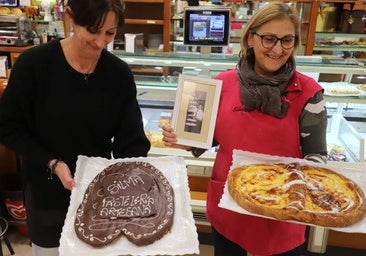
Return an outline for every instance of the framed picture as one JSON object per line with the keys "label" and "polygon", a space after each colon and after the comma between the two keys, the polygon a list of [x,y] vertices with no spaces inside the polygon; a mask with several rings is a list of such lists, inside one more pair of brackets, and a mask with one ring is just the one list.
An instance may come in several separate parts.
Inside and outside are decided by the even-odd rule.
{"label": "framed picture", "polygon": [[179,144],[208,149],[212,147],[213,136],[222,84],[222,81],[208,78],[184,75],[180,75],[178,79],[178,85],[172,120],[172,125],[175,129],[178,141]]}

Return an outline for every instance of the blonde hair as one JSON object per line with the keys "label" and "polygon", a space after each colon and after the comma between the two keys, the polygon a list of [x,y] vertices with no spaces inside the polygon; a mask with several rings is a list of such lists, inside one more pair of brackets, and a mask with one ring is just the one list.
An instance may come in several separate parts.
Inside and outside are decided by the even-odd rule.
{"label": "blonde hair", "polygon": [[256,12],[248,22],[245,27],[241,39],[241,49],[239,53],[240,57],[246,56],[247,52],[249,48],[248,42],[248,38],[249,34],[256,31],[264,24],[273,20],[285,18],[289,18],[293,24],[295,29],[295,34],[296,38],[297,38],[295,42],[293,54],[296,52],[299,47],[300,43],[300,27],[301,23],[300,20],[299,15],[296,9],[283,2],[271,2],[266,5],[258,10]]}

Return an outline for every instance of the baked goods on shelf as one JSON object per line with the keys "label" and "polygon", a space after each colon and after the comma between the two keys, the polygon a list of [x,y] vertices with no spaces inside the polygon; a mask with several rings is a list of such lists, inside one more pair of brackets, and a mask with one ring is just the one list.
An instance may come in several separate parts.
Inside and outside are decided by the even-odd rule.
{"label": "baked goods on shelf", "polygon": [[356,88],[329,88],[328,90],[326,89],[328,94],[333,95],[358,95],[362,93],[360,91],[355,89]]}
{"label": "baked goods on shelf", "polygon": [[288,164],[278,163],[280,164],[255,164],[238,167],[232,170],[228,176],[228,190],[233,199],[243,208],[252,213],[274,218],[281,220],[293,220],[311,224],[329,227],[346,227],[359,221],[366,215],[366,199],[363,191],[357,183],[338,173],[329,169],[307,165],[302,167],[296,163]]}
{"label": "baked goods on shelf", "polygon": [[359,90],[366,91],[366,84],[362,84],[357,87]]}
{"label": "baked goods on shelf", "polygon": [[0,9],[0,14],[2,15],[6,14],[10,14],[11,11],[10,8],[3,6],[1,6]]}
{"label": "baked goods on shelf", "polygon": [[353,46],[366,46],[366,42],[364,41],[352,41],[346,40],[340,41],[322,40],[317,40],[316,42],[315,40],[315,45],[318,46]]}
{"label": "baked goods on shelf", "polygon": [[12,8],[10,14],[19,16],[23,14],[22,10],[21,9],[16,7],[17,8]]}
{"label": "baked goods on shelf", "polygon": [[342,146],[341,146],[337,144],[327,144],[327,152],[328,152],[327,156],[328,160],[333,161],[343,161],[343,162],[347,161],[347,156],[346,158],[345,152]]}
{"label": "baked goods on shelf", "polygon": [[364,94],[364,92],[363,91],[358,89],[356,85],[345,82],[320,82],[320,84],[324,89],[324,95],[335,96],[360,96]]}
{"label": "baked goods on shelf", "polygon": [[151,130],[146,130],[145,133],[150,142],[152,147],[161,148],[165,148],[166,146],[164,145],[162,132],[161,131],[157,131],[155,130],[159,127],[161,127],[166,124],[171,124],[171,113],[169,112],[162,112],[161,115],[160,119],[158,120],[158,127],[152,128],[152,132]]}
{"label": "baked goods on shelf", "polygon": [[131,242],[139,246],[148,245],[159,239],[163,236],[168,233],[173,223],[174,212],[175,208],[174,203],[174,194],[173,189],[163,174],[156,168],[152,165],[146,162],[135,162],[118,162],[107,167],[94,178],[86,190],[82,201],[77,210],[75,218],[74,226],[77,237],[83,241],[95,247],[103,247],[124,235]]}
{"label": "baked goods on shelf", "polygon": [[162,133],[146,131],[145,133],[150,142],[152,147],[163,148],[165,147],[163,140],[163,136]]}

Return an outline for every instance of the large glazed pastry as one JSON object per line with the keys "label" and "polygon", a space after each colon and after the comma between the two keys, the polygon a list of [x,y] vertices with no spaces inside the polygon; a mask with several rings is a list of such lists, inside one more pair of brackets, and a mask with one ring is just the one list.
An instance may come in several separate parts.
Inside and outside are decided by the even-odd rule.
{"label": "large glazed pastry", "polygon": [[139,246],[147,245],[152,243],[166,234],[172,226],[174,214],[174,192],[169,182],[159,170],[147,162],[119,162],[105,168],[102,172],[97,175],[89,185],[84,195],[82,202],[79,206],[77,211],[74,225],[76,234],[80,239],[93,246],[98,247],[106,246],[123,235],[130,241]]}
{"label": "large glazed pastry", "polygon": [[355,182],[340,174],[332,170],[325,168],[310,166],[302,166],[295,164],[260,164],[243,166],[233,169],[228,176],[228,189],[231,196],[240,206],[250,212],[282,220],[294,220],[311,224],[329,227],[344,227],[355,223],[359,221],[365,216],[366,210],[366,201],[364,193],[360,187]]}

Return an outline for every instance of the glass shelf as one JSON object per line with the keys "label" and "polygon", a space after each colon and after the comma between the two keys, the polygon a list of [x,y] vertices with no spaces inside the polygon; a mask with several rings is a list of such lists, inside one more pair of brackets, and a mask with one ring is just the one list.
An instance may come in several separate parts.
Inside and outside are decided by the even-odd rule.
{"label": "glass shelf", "polygon": [[[145,127],[149,132],[160,135],[159,120],[167,115],[171,116],[173,111],[175,100],[178,77],[180,73],[200,76],[204,76],[208,75],[212,77],[214,72],[218,73],[228,69],[234,69],[240,57],[232,55],[214,54],[207,56],[197,53],[176,53],[154,52],[146,52],[138,54],[127,54],[123,52],[115,52],[116,55],[129,64],[135,66],[141,65],[152,69],[156,67],[161,68],[168,68],[175,71],[172,73],[155,75],[147,75],[135,74],[135,79],[137,86],[137,98],[143,112]],[[297,56],[297,70],[304,73],[329,74],[333,74],[338,77],[342,76],[343,81],[350,82],[353,76],[362,76],[366,77],[366,70],[363,63],[353,59],[325,58],[317,56],[310,57]],[[355,113],[358,118],[365,120],[364,110],[366,103],[366,96],[325,96],[330,117],[339,115],[347,117],[349,112]],[[337,129],[341,128],[341,135],[335,133],[337,141],[343,144],[347,144],[347,136],[352,135],[352,144],[357,140],[357,148],[346,145],[344,147],[351,152],[349,160],[354,159],[354,161],[364,161],[364,140],[360,139],[357,132],[350,133],[350,128],[346,120]],[[333,120],[330,124],[334,124]],[[161,148],[165,152],[165,148]]]}
{"label": "glass shelf", "polygon": [[327,37],[358,37],[366,37],[366,34],[354,33],[350,33],[334,32],[316,32],[315,34],[316,36]]}
{"label": "glass shelf", "polygon": [[366,51],[366,45],[364,46],[355,46],[339,45],[329,46],[325,45],[323,46],[315,46],[313,47],[313,51],[348,51],[352,52],[353,51]]}
{"label": "glass shelf", "polygon": [[[125,53],[121,51],[116,51],[115,54],[130,65],[139,65],[151,68],[157,68],[162,69],[166,67],[170,68],[175,71],[167,74],[151,75],[139,75],[135,74],[135,80],[138,87],[138,99],[145,103],[149,103],[149,99],[153,98],[162,101],[170,106],[174,105],[175,96],[175,92],[177,85],[178,75],[181,73],[189,75],[212,77],[218,73],[228,69],[234,69],[239,59],[238,56],[227,54],[219,54],[203,55],[199,53],[177,53],[155,52],[145,52],[137,54]],[[313,56],[314,58],[307,56],[296,56],[297,64],[297,70],[310,75],[328,74],[343,75],[343,81],[351,82],[353,76],[366,77],[366,69],[363,62],[353,59],[327,58],[319,58],[319,56]],[[365,94],[358,96],[325,96],[327,102],[344,103],[351,103],[366,104],[366,99]]]}

